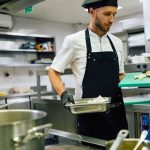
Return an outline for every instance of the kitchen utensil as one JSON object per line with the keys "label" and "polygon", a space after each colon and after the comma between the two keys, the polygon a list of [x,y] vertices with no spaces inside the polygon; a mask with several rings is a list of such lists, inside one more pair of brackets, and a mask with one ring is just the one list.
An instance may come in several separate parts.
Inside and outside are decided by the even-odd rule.
{"label": "kitchen utensil", "polygon": [[70,111],[74,114],[80,114],[87,113],[100,112],[104,112],[108,110],[109,108],[109,102],[98,102],[88,103],[88,100],[90,99],[81,99],[83,100],[76,101],[76,103],[74,104],[70,103],[65,106],[70,107]]}
{"label": "kitchen utensil", "polygon": [[127,130],[120,130],[115,141],[114,142],[111,147],[110,150],[117,150],[119,146],[120,145],[124,138],[126,138],[129,133],[129,131]]}
{"label": "kitchen utensil", "polygon": [[102,146],[100,147],[105,147],[107,143],[106,143],[107,141],[100,139],[95,138],[82,135],[72,133],[68,132],[55,129],[51,129],[49,133],[51,135],[52,135],[65,138],[65,139],[69,139],[74,140],[79,142],[83,142],[88,143],[93,145]]}
{"label": "kitchen utensil", "polygon": [[145,146],[141,148],[143,149],[141,150],[149,150],[149,148]]}
{"label": "kitchen utensil", "polygon": [[26,110],[19,109],[15,110],[0,110],[0,149],[5,150],[44,150],[44,138],[46,130],[47,129],[51,128],[51,124],[44,124],[43,126],[44,117],[46,117],[46,113],[42,111],[30,110]]}
{"label": "kitchen utensil", "polygon": [[147,130],[143,130],[141,134],[140,138],[138,142],[133,150],[137,150],[137,149],[145,139],[147,137],[148,133],[148,131]]}

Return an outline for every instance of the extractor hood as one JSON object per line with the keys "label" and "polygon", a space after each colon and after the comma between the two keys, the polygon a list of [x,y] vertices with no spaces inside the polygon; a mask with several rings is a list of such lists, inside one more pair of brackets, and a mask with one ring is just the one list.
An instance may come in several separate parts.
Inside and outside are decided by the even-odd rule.
{"label": "extractor hood", "polygon": [[43,1],[45,0],[0,0],[0,9],[3,10],[8,10],[15,13],[16,12],[26,8],[27,7],[34,5]]}

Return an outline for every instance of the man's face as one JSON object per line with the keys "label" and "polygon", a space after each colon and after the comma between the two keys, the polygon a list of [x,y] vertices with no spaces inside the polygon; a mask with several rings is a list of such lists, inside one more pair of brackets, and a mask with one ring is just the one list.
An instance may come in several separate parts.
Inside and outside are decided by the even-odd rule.
{"label": "man's face", "polygon": [[95,9],[91,9],[93,10],[93,15],[92,13],[93,18],[93,22],[95,25],[100,31],[105,33],[108,32],[114,20],[114,18],[117,13],[117,8],[112,6],[107,6],[99,8]]}

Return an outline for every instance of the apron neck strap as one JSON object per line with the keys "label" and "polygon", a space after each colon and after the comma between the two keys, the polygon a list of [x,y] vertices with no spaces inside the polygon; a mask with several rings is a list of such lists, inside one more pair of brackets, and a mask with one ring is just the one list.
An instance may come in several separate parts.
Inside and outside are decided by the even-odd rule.
{"label": "apron neck strap", "polygon": [[[87,50],[88,53],[92,52],[91,44],[89,32],[89,31],[88,27],[85,31],[86,42]],[[107,37],[110,43],[114,53],[115,51],[116,53],[116,50],[112,41],[108,35],[107,36]]]}
{"label": "apron neck strap", "polygon": [[89,29],[87,28],[85,32],[86,41],[87,51],[89,53],[92,51],[90,38],[89,33]]}
{"label": "apron neck strap", "polygon": [[108,35],[107,36],[107,37],[110,43],[114,53],[115,51],[116,53],[116,50],[112,41]]}

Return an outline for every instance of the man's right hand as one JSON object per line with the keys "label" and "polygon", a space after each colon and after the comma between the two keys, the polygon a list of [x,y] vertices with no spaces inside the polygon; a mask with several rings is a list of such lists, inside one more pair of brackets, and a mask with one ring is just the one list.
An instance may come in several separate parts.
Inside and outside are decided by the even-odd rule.
{"label": "man's right hand", "polygon": [[72,94],[66,91],[64,91],[61,95],[61,99],[62,103],[64,106],[68,103],[74,103],[74,99]]}

